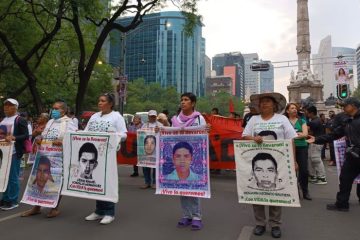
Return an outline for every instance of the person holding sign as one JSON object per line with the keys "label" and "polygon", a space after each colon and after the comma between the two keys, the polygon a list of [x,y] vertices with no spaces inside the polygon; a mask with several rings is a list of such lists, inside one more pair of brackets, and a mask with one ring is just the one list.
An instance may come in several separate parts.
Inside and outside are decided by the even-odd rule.
{"label": "person holding sign", "polygon": [[[78,129],[77,125],[73,123],[72,119],[66,116],[68,108],[66,103],[62,101],[56,101],[53,105],[50,116],[51,118],[46,124],[45,129],[41,133],[41,135],[36,138],[36,144],[40,145],[50,141],[53,145],[62,147],[62,140],[64,136],[67,131],[75,131]],[[42,185],[42,178],[38,178],[39,174],[43,174],[43,176],[51,176],[50,167],[50,162],[45,164],[44,159],[40,158],[37,169],[35,182]],[[27,217],[39,214],[41,213],[41,206],[35,206],[27,211],[21,214],[22,217]],[[61,195],[56,207],[51,209],[49,213],[46,216],[49,218],[57,217],[60,213],[58,209],[59,203],[60,205]],[[48,164],[49,168],[47,169],[38,169]],[[45,182],[43,185],[47,184]]]}
{"label": "person holding sign", "polygon": [[[100,111],[92,115],[84,131],[97,132],[113,132],[119,135],[121,141],[125,141],[127,131],[125,121],[123,117],[117,112],[113,111],[115,103],[115,99],[113,95],[109,93],[105,93],[100,96],[98,102],[98,107]],[[115,217],[115,203],[111,202],[96,200],[96,210],[84,219],[90,221],[100,220],[101,218],[100,224],[109,224],[114,221]],[[91,161],[93,161],[92,170],[95,166],[94,158],[91,159],[87,158],[87,165],[88,163],[90,168]],[[84,176],[90,176],[86,174],[86,167]],[[95,155],[95,153],[88,152]],[[117,159],[112,159],[115,161]],[[87,172],[90,173],[90,170]]]}
{"label": "person holding sign", "polygon": [[21,159],[24,153],[24,142],[29,136],[26,120],[18,116],[17,112],[19,105],[18,101],[14,99],[10,98],[4,101],[4,110],[5,118],[0,122],[0,126],[1,125],[7,126],[8,131],[6,136],[4,140],[7,142],[15,142],[11,161],[11,165],[8,184],[6,190],[3,194],[0,203],[0,208],[3,210],[10,210],[18,207],[18,199],[20,188],[19,177],[20,169],[20,165]]}
{"label": "person holding sign", "polygon": [[[195,111],[196,100],[196,96],[192,93],[188,92],[181,95],[181,109],[180,113],[172,118],[172,127],[179,127],[202,126],[206,126],[206,122],[202,115],[199,112]],[[180,196],[181,207],[182,209],[183,215],[177,225],[180,228],[189,226],[191,225],[192,230],[200,230],[203,226],[202,221],[202,217],[200,205],[200,198],[196,197],[192,197]],[[191,174],[190,169],[189,169],[192,157],[192,148],[188,146],[189,144],[184,143],[180,142],[177,147],[175,144],[173,151],[173,161],[175,168],[173,172],[170,177],[175,177],[187,179],[191,177],[196,177],[195,174]]]}
{"label": "person holding sign", "polygon": [[[283,115],[279,114],[284,110],[286,103],[285,97],[279,93],[265,93],[261,94],[250,95],[250,99],[251,103],[258,107],[259,115],[254,116],[250,119],[243,132],[243,140],[253,140],[260,145],[266,138],[265,134],[271,136],[272,139],[282,140],[283,139],[292,139],[297,137],[296,131],[294,129],[287,118]],[[256,173],[261,168],[267,167],[270,176],[275,176],[276,166],[269,156],[261,156],[258,160],[262,159],[265,162],[259,167],[257,163],[259,161],[253,161],[253,170],[258,178],[259,183],[258,186],[265,188],[276,187],[270,182],[265,184],[261,179]],[[272,237],[277,238],[281,238],[281,231],[280,227],[281,221],[281,207],[277,206],[269,206],[269,221],[271,228]],[[266,224],[265,205],[253,205],[253,207],[256,223],[253,234],[258,236],[263,235],[266,229]]]}
{"label": "person holding sign", "polygon": [[[140,188],[142,189],[155,188],[155,169],[151,169],[150,167],[143,167],[143,171],[145,182],[145,184]],[[164,125],[158,121],[157,120],[157,112],[154,110],[150,110],[148,113],[148,122],[143,125],[141,129],[155,129],[155,127],[161,127]],[[156,141],[155,136],[151,135],[148,135],[144,140],[144,146],[145,154],[150,156],[154,155],[155,151]],[[152,175],[151,173],[152,170]]]}

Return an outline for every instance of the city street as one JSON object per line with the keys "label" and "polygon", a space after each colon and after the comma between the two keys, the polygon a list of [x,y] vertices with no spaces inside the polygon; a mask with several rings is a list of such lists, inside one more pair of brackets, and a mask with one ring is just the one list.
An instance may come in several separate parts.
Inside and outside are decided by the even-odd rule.
{"label": "city street", "polygon": [[[68,197],[64,197],[61,203],[61,215],[53,219],[46,219],[47,209],[41,215],[25,218],[18,217],[22,211],[27,210],[30,206],[22,204],[16,210],[0,212],[0,232],[1,240],[30,239],[50,239],[54,240],[67,239],[84,239],[88,240],[109,239],[128,239],[167,240],[188,239],[225,240],[272,239],[269,230],[261,237],[256,237],[251,234],[254,223],[251,205],[237,204],[236,181],[234,172],[225,172],[221,175],[211,175],[212,191],[212,199],[202,200],[204,229],[195,233],[189,229],[176,229],[176,224],[180,216],[180,203],[178,197],[163,196],[155,195],[153,189],[142,190],[138,188],[143,184],[143,177],[133,178],[129,177],[133,168],[129,166],[119,166],[119,192],[120,200],[116,208],[116,219],[111,225],[102,226],[96,222],[87,222],[83,219],[94,210],[95,201]],[[327,240],[353,240],[358,239],[358,217],[360,213],[360,206],[353,191],[351,198],[349,212],[334,212],[325,210],[325,204],[333,202],[337,190],[336,167],[327,167],[329,184],[325,185],[309,185],[313,201],[301,201],[302,208],[283,208],[283,239],[302,240],[306,239]],[[28,169],[25,174],[25,180],[29,173]]]}

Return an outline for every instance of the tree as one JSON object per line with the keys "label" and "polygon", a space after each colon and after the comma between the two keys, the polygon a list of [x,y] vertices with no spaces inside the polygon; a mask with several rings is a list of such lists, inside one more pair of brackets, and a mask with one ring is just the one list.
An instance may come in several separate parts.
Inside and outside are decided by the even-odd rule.
{"label": "tree", "polygon": [[[106,9],[102,1],[94,0],[70,0],[70,11],[62,18],[70,22],[77,36],[78,44],[80,51],[80,57],[78,61],[78,74],[79,80],[78,89],[76,97],[76,111],[79,113],[82,109],[82,105],[90,78],[95,64],[101,52],[102,47],[106,39],[112,30],[117,30],[124,33],[134,29],[143,22],[143,17],[152,11],[161,9],[167,1],[165,0],[139,0],[135,1],[123,0],[118,4],[111,8],[111,12],[104,13],[104,9]],[[181,7],[184,11],[190,11],[186,14],[187,18],[187,26],[186,31],[188,32],[193,31],[191,27],[198,23],[198,19],[195,14],[197,10],[196,7],[197,0],[184,0],[172,1],[169,2],[176,2],[180,3]],[[97,29],[97,37],[94,43],[94,47],[87,51],[84,42],[84,27],[88,27],[88,24],[80,24],[85,21],[92,23]],[[120,17],[129,13],[132,13],[133,17],[131,22],[125,26],[115,21]]]}
{"label": "tree", "polygon": [[[78,50],[67,53],[74,57],[68,66],[76,67],[77,72],[74,76],[77,85],[76,100],[76,110],[79,115],[83,107],[83,104],[96,63],[101,56],[102,47],[111,30],[126,32],[136,28],[143,20],[144,16],[152,11],[161,9],[166,2],[177,3],[182,10],[186,11],[187,21],[185,32],[190,33],[199,20],[196,14],[196,6],[197,0],[132,0],[122,0],[115,6],[109,9],[104,0],[26,0],[22,1],[12,0],[3,0],[0,4],[0,40],[2,44],[0,50],[5,48],[12,60],[26,77],[18,89],[14,91],[15,95],[20,93],[29,88],[37,113],[41,112],[43,106],[42,97],[38,88],[39,80],[37,71],[49,49],[56,42],[62,42],[62,37],[68,38],[67,34],[75,36],[77,44],[69,43]],[[132,22],[126,26],[116,23],[117,18],[130,13],[134,16]],[[66,73],[73,73],[72,69]],[[30,38],[31,42],[24,40]],[[56,61],[54,66],[59,66]]]}
{"label": "tree", "polygon": [[[42,102],[41,97],[37,88],[37,78],[35,72],[40,65],[53,39],[60,29],[62,21],[62,16],[65,10],[65,0],[57,1],[47,1],[43,4],[36,4],[31,0],[25,0],[23,3],[15,0],[3,0],[0,4],[0,39],[3,45],[0,48],[5,48],[7,52],[26,78],[26,82],[21,84],[19,88],[12,93],[16,95],[20,94],[27,86],[31,93],[37,112],[40,112],[42,108]],[[28,41],[24,41],[24,36],[33,36]],[[28,25],[32,26],[37,25],[37,28],[29,28]],[[42,11],[46,8],[48,12]]]}
{"label": "tree", "polygon": [[179,105],[179,95],[174,87],[163,88],[157,83],[145,84],[144,79],[138,79],[128,84],[128,92],[127,103],[125,106],[125,112],[133,114],[136,112],[147,111],[152,110],[156,110],[160,112],[165,109],[169,110],[171,115],[175,114],[177,109]]}
{"label": "tree", "polygon": [[220,92],[213,96],[200,97],[197,102],[197,110],[201,112],[203,112],[210,113],[211,109],[215,107],[219,109],[220,114],[223,116],[229,116],[230,112],[229,111],[229,107],[230,99],[233,101],[234,105],[234,109],[237,114],[243,115],[244,107],[244,103],[241,99],[241,98],[233,96],[231,94],[223,92]]}

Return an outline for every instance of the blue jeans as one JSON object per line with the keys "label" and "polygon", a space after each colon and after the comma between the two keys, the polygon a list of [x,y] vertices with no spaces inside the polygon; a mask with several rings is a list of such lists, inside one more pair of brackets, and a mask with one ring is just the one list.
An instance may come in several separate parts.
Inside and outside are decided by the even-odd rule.
{"label": "blue jeans", "polygon": [[[145,184],[149,185],[154,184],[155,184],[155,169],[154,169],[147,167],[143,167],[143,172],[145,180]],[[151,170],[152,172],[152,178],[151,175]]]}
{"label": "blue jeans", "polygon": [[115,203],[111,202],[103,201],[98,201],[97,199],[96,204],[96,208],[95,213],[99,215],[106,216],[104,215],[110,216],[114,216],[115,214]]}
{"label": "blue jeans", "polygon": [[6,191],[3,194],[2,200],[8,202],[15,204],[19,203],[18,202],[18,199],[20,187],[19,178],[20,170],[20,166],[21,160],[17,158],[16,154],[13,154],[12,157],[11,167],[10,170],[9,179]]}
{"label": "blue jeans", "polygon": [[180,196],[181,207],[182,209],[183,214],[183,218],[186,218],[196,220],[201,220],[201,213],[200,198],[194,197],[190,197]]}

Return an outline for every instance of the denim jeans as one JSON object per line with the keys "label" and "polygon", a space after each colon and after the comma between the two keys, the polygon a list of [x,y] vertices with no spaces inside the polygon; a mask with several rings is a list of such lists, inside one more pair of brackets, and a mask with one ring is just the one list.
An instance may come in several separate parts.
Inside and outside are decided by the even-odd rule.
{"label": "denim jeans", "polygon": [[200,199],[201,198],[180,196],[181,207],[182,209],[183,214],[183,218],[186,218],[196,220],[201,220],[201,212]]}
{"label": "denim jeans", "polygon": [[18,202],[18,198],[20,189],[19,177],[20,171],[20,167],[21,159],[17,159],[16,153],[12,155],[12,159],[7,188],[5,192],[3,194],[2,200],[8,202],[15,204],[19,203]]}
{"label": "denim jeans", "polygon": [[[155,184],[155,169],[154,169],[147,167],[143,167],[143,172],[145,180],[145,184],[149,185],[154,184]],[[152,175],[151,173],[152,171]]]}
{"label": "denim jeans", "polygon": [[96,208],[95,213],[99,215],[106,216],[104,215],[110,216],[114,216],[115,214],[115,203],[112,202],[102,201],[97,200],[96,203]]}

